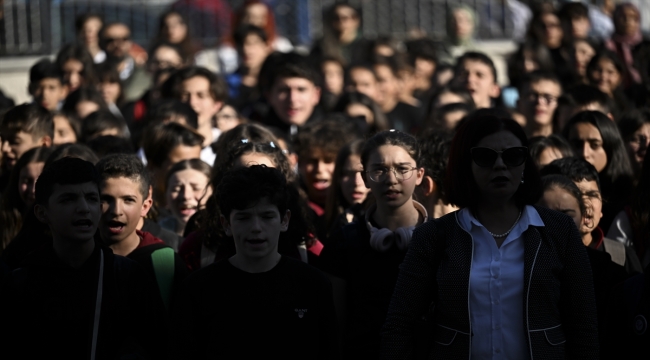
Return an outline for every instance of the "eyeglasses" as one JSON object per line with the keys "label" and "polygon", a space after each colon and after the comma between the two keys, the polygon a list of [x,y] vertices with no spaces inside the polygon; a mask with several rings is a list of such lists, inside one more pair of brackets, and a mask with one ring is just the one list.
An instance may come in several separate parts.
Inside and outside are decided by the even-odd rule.
{"label": "eyeglasses", "polygon": [[528,98],[530,102],[536,103],[537,101],[541,99],[543,103],[550,104],[554,103],[557,101],[558,97],[550,94],[538,93],[532,92],[528,94]]}
{"label": "eyeglasses", "polygon": [[131,41],[130,40],[130,36],[126,36],[128,37],[114,38],[105,38],[106,43],[121,42]]}
{"label": "eyeglasses", "polygon": [[387,177],[389,172],[393,172],[397,181],[401,182],[409,179],[413,176],[413,171],[418,169],[416,167],[406,168],[380,168],[369,170],[365,172],[372,181],[377,182],[381,182],[385,181]]}
{"label": "eyeglasses", "polygon": [[480,167],[492,167],[500,155],[503,161],[506,166],[513,167],[520,166],[526,161],[528,154],[528,149],[525,147],[513,147],[500,151],[485,147],[474,147],[470,149],[473,162]]}

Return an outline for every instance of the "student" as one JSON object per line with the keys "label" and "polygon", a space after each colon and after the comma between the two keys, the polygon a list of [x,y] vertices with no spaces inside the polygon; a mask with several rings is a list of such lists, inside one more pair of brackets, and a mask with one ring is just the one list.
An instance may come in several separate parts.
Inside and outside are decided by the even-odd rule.
{"label": "student", "polygon": [[68,90],[65,84],[63,74],[57,66],[48,59],[42,59],[31,67],[29,79],[29,93],[34,99],[34,103],[38,104],[50,111],[59,110],[62,103],[68,94]]}
{"label": "student", "polygon": [[239,113],[233,103],[227,101],[216,115],[216,125],[219,130],[224,133],[232,129],[241,124],[247,121]]}
{"label": "student", "polygon": [[526,119],[526,131],[529,138],[536,136],[548,136],[559,131],[553,122],[558,99],[562,94],[562,88],[559,80],[554,74],[535,71],[529,74],[519,90],[521,95],[517,103],[518,110]]}
{"label": "student", "polygon": [[579,188],[585,201],[587,211],[582,224],[579,230],[582,236],[582,242],[587,247],[600,252],[607,252],[611,257],[611,261],[626,268],[627,273],[642,272],[642,268],[634,250],[615,240],[606,238],[600,224],[603,217],[603,197],[601,193],[601,185],[596,168],[585,160],[573,157],[557,159],[542,169],[542,175],[560,174],[570,178]]}
{"label": "student", "polygon": [[312,67],[307,58],[294,53],[284,54],[278,59],[279,63],[269,76],[268,87],[263,89],[265,97],[271,108],[271,113],[262,121],[266,126],[277,127],[288,134],[295,135],[299,129],[309,121],[319,117],[316,109],[321,97],[321,91],[318,71]]}
{"label": "student", "polygon": [[415,197],[425,208],[432,218],[435,219],[459,209],[445,201],[444,182],[449,154],[449,148],[451,141],[451,134],[437,130],[428,130],[418,136],[418,145],[421,151],[420,166],[425,170],[421,184],[416,187],[414,191]]}
{"label": "student", "polygon": [[491,108],[496,105],[496,101],[500,95],[500,88],[497,82],[497,72],[493,62],[487,55],[477,52],[467,52],[458,59],[455,71],[455,75],[462,85],[464,85],[471,94],[477,108]]}
{"label": "student", "polygon": [[68,91],[72,92],[82,86],[93,87],[97,86],[97,78],[95,73],[94,62],[89,52],[84,46],[71,44],[62,48],[57,55],[56,63],[63,74]]}
{"label": "student", "polygon": [[171,305],[172,294],[186,275],[186,268],[181,258],[168,246],[160,239],[147,232],[137,230],[138,223],[146,216],[152,205],[152,200],[149,195],[151,190],[150,177],[144,166],[135,155],[116,154],[105,157],[97,163],[96,167],[100,177],[99,190],[102,214],[99,223],[98,230],[102,241],[117,255],[124,256],[133,260],[140,264],[156,283],[160,299],[168,311]]}
{"label": "student", "polygon": [[589,17],[589,11],[586,5],[581,3],[565,3],[557,13],[562,25],[564,34],[571,40],[580,39],[587,39],[591,29],[591,23]]}
{"label": "student", "polygon": [[54,133],[53,144],[56,146],[68,143],[76,143],[81,131],[81,123],[75,115],[61,112],[53,112]]}
{"label": "student", "polygon": [[[220,218],[228,238],[234,240],[236,252],[234,256],[211,265],[189,277],[184,283],[175,317],[176,322],[179,358],[228,357],[234,354],[241,358],[276,357],[310,359],[332,359],[338,356],[338,340],[336,328],[336,315],[333,302],[331,285],[324,274],[305,264],[282,255],[277,251],[281,232],[287,231],[292,213],[289,209],[290,187],[282,173],[276,169],[260,166],[238,168],[227,174],[217,188]],[[255,339],[255,346],[251,346],[251,339]]]}
{"label": "student", "polygon": [[360,123],[364,129],[364,133],[372,135],[378,132],[390,129],[389,120],[376,103],[371,98],[364,94],[356,91],[354,92],[347,92],[341,95],[336,105],[331,112],[337,112],[346,114],[351,117],[362,121]]}
{"label": "student", "polygon": [[109,110],[108,107],[101,94],[98,90],[94,88],[82,87],[69,94],[66,98],[61,111],[74,114],[83,121],[87,116],[94,112],[101,110]]}
{"label": "student", "polygon": [[128,128],[124,119],[117,117],[107,110],[99,110],[88,115],[82,122],[80,137],[82,142],[87,143],[93,139],[102,136],[115,136],[123,138],[128,138],[129,136]]}
{"label": "student", "polygon": [[371,191],[376,203],[366,213],[364,219],[345,226],[330,238],[321,255],[324,269],[338,279],[335,293],[337,304],[347,308],[347,318],[342,319],[346,327],[344,336],[343,353],[350,359],[379,357],[380,331],[386,317],[389,303],[397,279],[399,265],[403,261],[414,227],[428,220],[428,213],[422,205],[412,199],[414,189],[423,182],[424,170],[420,165],[420,152],[416,139],[402,132],[392,130],[376,134],[366,142],[361,156],[364,183]]}
{"label": "student", "polygon": [[440,106],[432,111],[427,123],[424,127],[424,130],[437,130],[447,132],[455,131],[460,121],[475,110],[473,105],[461,102],[455,102]]}
{"label": "student", "polygon": [[542,179],[543,194],[541,199],[539,200],[538,205],[544,207],[561,212],[572,218],[578,229],[582,227],[583,222],[587,209],[581,191],[573,181],[564,175],[554,174],[544,176]]}
{"label": "student", "polygon": [[316,234],[319,239],[325,239],[327,235],[327,230],[324,218],[328,192],[332,184],[336,157],[342,147],[355,139],[355,129],[343,119],[333,117],[306,125],[300,129],[295,141],[298,157],[298,171],[308,198],[310,210],[309,215],[316,228]]}
{"label": "student", "polygon": [[[56,357],[101,359],[127,357],[168,358],[167,336],[161,304],[142,268],[132,260],[117,256],[108,248],[93,240],[100,220],[101,208],[99,189],[99,175],[93,164],[77,158],[64,158],[46,167],[36,183],[35,214],[39,221],[49,226],[53,240],[29,255],[21,268],[11,273],[1,299],[3,351],[4,356],[23,359]],[[34,339],[38,339],[39,346],[34,346]]]}
{"label": "student", "polygon": [[9,172],[24,153],[33,148],[38,147],[48,147],[52,145],[52,140],[54,136],[54,127],[51,114],[43,108],[37,105],[31,104],[23,104],[14,107],[5,114],[0,125],[0,135],[2,142],[2,170]]}
{"label": "student", "polygon": [[540,136],[529,139],[528,149],[531,158],[539,170],[553,161],[557,159],[574,156],[573,150],[568,142],[562,137],[559,135],[553,134],[547,137]]}
{"label": "student", "polygon": [[378,101],[378,82],[377,75],[374,69],[371,65],[357,64],[352,64],[347,72],[346,81],[347,92],[355,91],[364,94],[376,102]]}
{"label": "student", "polygon": [[336,104],[340,97],[344,94],[345,80],[345,67],[340,59],[333,57],[326,57],[321,61],[320,66],[321,74],[323,81],[323,86],[322,103],[326,111],[330,111]]}
{"label": "student", "polygon": [[[622,60],[613,52],[606,50],[600,52],[593,56],[587,66],[586,75],[589,83],[608,95],[614,102],[617,111],[624,112],[633,109],[633,104],[625,93],[624,78],[627,70]],[[631,90],[635,90],[633,87]]]}
{"label": "student", "polygon": [[[209,165],[213,164],[216,156],[210,145],[215,142],[221,133],[218,129],[214,127],[215,120],[215,116],[222,107],[228,95],[226,83],[221,77],[204,68],[192,66],[182,69],[177,72],[168,80],[164,86],[170,89],[163,91],[163,96],[177,99],[189,104],[198,115],[198,124],[197,131],[203,138],[202,150],[200,158]],[[171,94],[165,94],[165,92],[171,92]]]}
{"label": "student", "polygon": [[617,125],[620,133],[625,145],[626,150],[632,166],[636,181],[640,178],[643,167],[642,165],[650,143],[650,108],[646,108],[632,111],[623,115]]}
{"label": "student", "polygon": [[120,110],[124,104],[124,87],[119,75],[119,73],[114,65],[110,63],[104,63],[97,66],[98,87],[104,100],[108,106],[108,109],[115,115],[119,117],[124,117],[121,110]]}

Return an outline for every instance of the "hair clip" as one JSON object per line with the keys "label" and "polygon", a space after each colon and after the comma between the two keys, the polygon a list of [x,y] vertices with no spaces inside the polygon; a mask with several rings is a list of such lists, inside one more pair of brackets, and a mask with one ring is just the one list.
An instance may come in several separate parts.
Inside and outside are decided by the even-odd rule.
{"label": "hair clip", "polygon": [[241,141],[243,144],[247,144],[249,141],[250,140],[243,138],[245,139],[241,139]]}
{"label": "hair clip", "polygon": [[272,140],[269,144],[272,148],[276,148],[276,146]]}

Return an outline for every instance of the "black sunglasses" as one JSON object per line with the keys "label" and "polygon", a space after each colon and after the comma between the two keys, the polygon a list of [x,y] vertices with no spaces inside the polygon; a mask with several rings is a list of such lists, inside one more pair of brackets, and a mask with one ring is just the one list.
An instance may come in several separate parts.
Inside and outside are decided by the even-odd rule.
{"label": "black sunglasses", "polygon": [[492,167],[500,155],[503,161],[506,166],[513,167],[520,166],[526,161],[528,154],[528,148],[523,146],[521,147],[513,147],[500,151],[485,147],[474,147],[470,149],[473,162],[480,167]]}

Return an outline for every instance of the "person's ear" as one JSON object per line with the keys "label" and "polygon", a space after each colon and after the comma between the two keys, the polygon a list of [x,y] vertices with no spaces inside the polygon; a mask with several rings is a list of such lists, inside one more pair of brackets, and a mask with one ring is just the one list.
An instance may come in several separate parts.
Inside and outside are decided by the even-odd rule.
{"label": "person's ear", "polygon": [[220,215],[220,221],[226,235],[231,237],[233,236],[230,224],[229,222],[224,215]]}
{"label": "person's ear", "polygon": [[141,217],[146,217],[151,208],[153,204],[152,193],[152,188],[150,185],[149,188],[148,195],[146,199],[144,199],[143,204],[141,210]]}
{"label": "person's ear", "polygon": [[437,189],[437,187],[431,176],[425,175],[422,180],[420,185],[419,186],[423,192],[424,196],[429,196],[434,193]]}
{"label": "person's ear", "polygon": [[421,184],[424,176],[424,168],[418,168],[416,171],[416,186]]}
{"label": "person's ear", "polygon": [[312,100],[312,103],[315,107],[320,102],[321,94],[321,88],[317,86],[315,86],[314,93]]}
{"label": "person's ear", "polygon": [[41,222],[49,225],[48,221],[45,206],[40,204],[36,204],[34,207],[34,213],[37,219]]}
{"label": "person's ear", "polygon": [[45,147],[51,147],[52,145],[52,138],[48,135],[44,135],[39,141],[40,146]]}
{"label": "person's ear", "polygon": [[281,223],[281,231],[284,232],[288,230],[288,228],[291,216],[291,211],[287,209],[284,216],[283,217]]}

